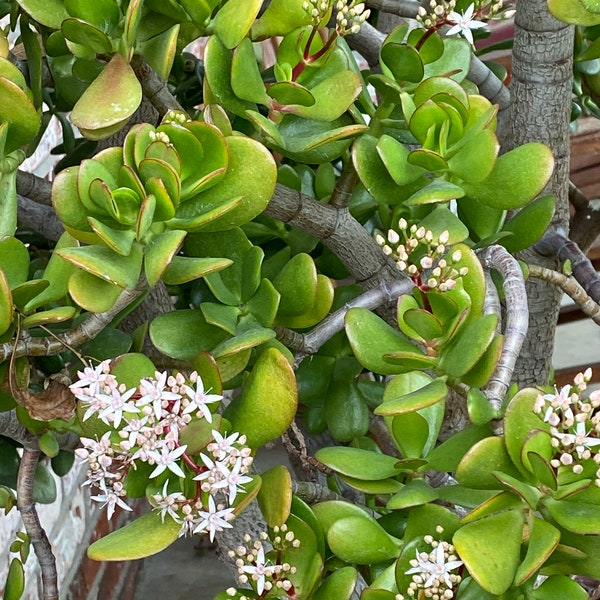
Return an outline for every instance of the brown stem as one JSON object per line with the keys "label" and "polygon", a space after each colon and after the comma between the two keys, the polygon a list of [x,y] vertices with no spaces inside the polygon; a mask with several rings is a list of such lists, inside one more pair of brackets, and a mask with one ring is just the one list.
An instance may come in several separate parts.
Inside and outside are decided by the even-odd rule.
{"label": "brown stem", "polygon": [[167,84],[150,66],[141,56],[135,56],[131,63],[132,67],[142,86],[143,94],[152,104],[162,117],[170,110],[185,111],[173,96],[168,88]]}
{"label": "brown stem", "polygon": [[17,487],[17,507],[21,514],[26,532],[32,544],[40,565],[42,577],[42,600],[58,600],[57,572],[55,558],[48,538],[39,520],[33,498],[33,491],[35,471],[40,452],[38,449],[24,447],[18,474]]}
{"label": "brown stem", "polygon": [[336,208],[345,208],[349,205],[353,191],[359,180],[358,175],[352,163],[348,162],[344,168],[336,184],[329,201],[330,205]]}

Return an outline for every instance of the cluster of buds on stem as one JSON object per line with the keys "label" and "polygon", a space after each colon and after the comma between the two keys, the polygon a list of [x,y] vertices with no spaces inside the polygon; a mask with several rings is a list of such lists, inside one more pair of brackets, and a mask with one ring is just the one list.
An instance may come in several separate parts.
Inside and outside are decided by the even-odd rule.
{"label": "cluster of buds on stem", "polygon": [[[430,598],[434,600],[448,600],[454,597],[454,587],[460,583],[462,577],[454,572],[462,566],[463,562],[457,559],[453,545],[443,540],[436,540],[430,535],[425,535],[423,541],[428,546],[426,550],[416,551],[416,558],[410,561],[411,568],[404,573],[412,576],[412,580],[407,589],[407,595],[414,599]],[[398,594],[395,600],[405,600],[403,594]],[[439,534],[443,533],[443,528],[439,526],[435,529]]]}
{"label": "cluster of buds on stem", "polygon": [[555,451],[550,463],[559,472],[569,470],[576,474],[588,477],[595,476],[595,484],[600,488],[600,390],[592,391],[586,400],[582,396],[592,376],[592,371],[588,368],[584,373],[580,373],[575,377],[573,386],[567,385],[550,394],[539,394],[534,405],[534,412],[550,425],[551,444]]}
{"label": "cluster of buds on stem", "polygon": [[[90,366],[78,373],[78,380],[69,387],[85,412],[82,419],[84,427],[100,429],[104,432],[100,438],[81,437],[82,448],[75,450],[78,456],[89,463],[87,484],[101,492],[91,498],[107,506],[108,518],[112,517],[117,506],[131,511],[125,500],[129,477],[140,478],[151,469],[138,469],[139,463],[145,463],[152,468],[145,483],[157,491],[150,496],[154,509],[160,512],[163,520],[168,516],[181,525],[180,535],[207,533],[213,541],[215,533],[229,527],[234,515],[233,505],[238,494],[244,494],[243,485],[253,480],[247,474],[252,463],[251,450],[245,446],[245,436],[235,432],[227,436],[219,432],[217,419],[211,409],[219,405],[222,396],[204,389],[203,381],[197,373],[170,375],[166,372],[156,372],[154,377],[142,379],[136,388],[127,389],[110,373],[111,361],[104,361],[94,368]],[[210,435],[205,448],[188,454],[186,444],[181,441],[182,434],[190,423],[205,421]]]}
{"label": "cluster of buds on stem", "polygon": [[322,23],[329,15],[331,8],[331,0],[305,0],[302,6],[303,10],[311,16],[311,23],[313,27],[320,27]]}
{"label": "cluster of buds on stem", "polygon": [[370,15],[370,10],[365,8],[364,2],[356,3],[356,0],[346,1],[348,0],[338,0],[336,4],[337,15],[336,16],[338,34],[342,36],[358,33],[362,25]]}
{"label": "cluster of buds on stem", "polygon": [[[247,545],[240,545],[234,550],[229,551],[229,557],[234,559],[238,573],[238,580],[241,585],[252,585],[252,591],[245,589],[240,597],[239,591],[233,588],[227,589],[227,594],[240,600],[250,600],[250,598],[260,598],[269,593],[269,597],[287,599],[295,596],[294,586],[288,577],[296,572],[295,567],[282,560],[283,553],[286,549],[299,547],[301,541],[296,539],[294,533],[285,524],[280,527],[276,526],[273,530],[272,536],[265,532],[260,533],[260,539],[253,542],[251,536],[247,535],[243,538]],[[258,595],[247,596],[253,592]]]}
{"label": "cluster of buds on stem", "polygon": [[430,0],[428,9],[421,5],[418,9],[416,20],[426,29],[438,28],[442,25],[446,23],[446,18],[454,9],[456,4],[456,0]]}
{"label": "cluster of buds on stem", "polygon": [[466,267],[457,269],[453,266],[463,258],[459,249],[448,254],[447,245],[449,238],[449,231],[444,231],[437,237],[429,230],[413,224],[409,229],[405,219],[401,218],[398,223],[400,233],[392,229],[388,230],[386,237],[379,233],[375,236],[376,242],[381,246],[384,253],[394,259],[399,270],[408,274],[417,286],[423,291],[435,290],[444,291],[452,290],[455,286],[457,278],[466,275],[468,271]]}

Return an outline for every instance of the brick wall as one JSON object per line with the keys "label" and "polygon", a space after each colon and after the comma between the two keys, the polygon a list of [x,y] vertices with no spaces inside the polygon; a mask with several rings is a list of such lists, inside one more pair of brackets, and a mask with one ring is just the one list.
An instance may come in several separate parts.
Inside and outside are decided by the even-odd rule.
{"label": "brick wall", "polygon": [[[103,563],[87,559],[86,550],[90,543],[122,525],[134,516],[139,516],[146,507],[145,502],[140,502],[131,513],[123,511],[116,514],[110,522],[106,519],[106,513],[98,511],[96,504],[90,501],[88,488],[80,487],[85,478],[85,468],[75,467],[64,478],[55,477],[57,488],[57,500],[51,505],[36,505],[40,519],[55,552],[61,600],[89,600],[106,599],[133,600],[137,576],[141,561]],[[10,561],[14,555],[8,551],[22,525],[19,513],[14,508],[8,515],[0,517],[0,597],[3,597],[5,579]],[[25,565],[26,588],[22,600],[37,600],[42,597],[40,573],[33,549]]]}

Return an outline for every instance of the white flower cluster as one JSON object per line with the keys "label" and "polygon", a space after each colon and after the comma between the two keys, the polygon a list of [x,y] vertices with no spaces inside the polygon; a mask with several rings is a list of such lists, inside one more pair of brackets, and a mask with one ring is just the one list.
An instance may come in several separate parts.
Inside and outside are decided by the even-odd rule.
{"label": "white flower cluster", "polygon": [[[274,589],[282,592],[284,598],[295,597],[292,583],[287,576],[296,572],[296,568],[285,562],[281,563],[282,552],[289,547],[298,548],[301,540],[296,539],[294,533],[285,524],[280,527],[276,526],[273,530],[275,535],[271,541],[266,531],[260,534],[260,540],[254,541],[252,545],[246,546],[241,545],[235,550],[229,552],[230,558],[235,558],[238,572],[238,580],[241,585],[250,583],[260,598],[264,592],[269,592]],[[275,560],[269,560],[265,554],[265,545],[267,541],[274,550]],[[237,592],[233,587],[227,590],[227,595],[234,596]],[[248,544],[253,541],[250,536],[246,535],[243,540]],[[249,600],[246,596],[242,596],[239,600]]]}
{"label": "white flower cluster", "polygon": [[[461,582],[461,576],[453,572],[464,564],[456,557],[453,545],[443,540],[436,540],[430,535],[425,535],[424,542],[431,548],[430,552],[416,550],[416,558],[410,561],[411,568],[404,573],[413,576],[407,591],[408,596],[419,598],[430,598],[434,600],[448,600],[454,597],[453,587]],[[404,600],[403,594],[397,594],[396,600]],[[436,530],[439,534],[444,531],[439,525]]]}
{"label": "white flower cluster", "polygon": [[436,239],[432,232],[413,224],[409,229],[406,220],[401,218],[398,224],[400,234],[392,229],[388,230],[386,237],[379,233],[375,236],[376,242],[381,246],[384,253],[394,259],[399,270],[408,274],[418,287],[424,291],[436,289],[443,292],[455,288],[457,278],[467,274],[468,270],[465,266],[457,270],[453,265],[461,260],[462,256],[460,250],[456,250],[448,256],[444,256],[447,252],[447,245],[449,238],[449,232],[444,230]]}
{"label": "white flower cluster", "polygon": [[[154,378],[143,379],[137,388],[127,389],[110,373],[110,361],[104,361],[95,368],[89,367],[78,373],[78,381],[69,387],[84,409],[83,421],[93,418],[99,421],[98,425],[109,429],[98,439],[81,437],[82,448],[76,450],[76,455],[89,462],[87,483],[101,491],[92,498],[107,507],[108,518],[112,517],[117,506],[131,511],[125,500],[127,474],[141,462],[154,467],[148,477],[162,487],[162,492],[152,495],[152,504],[161,514],[163,521],[167,515],[182,525],[180,535],[207,532],[212,542],[216,532],[232,525],[233,511],[232,505],[238,493],[244,493],[243,485],[252,479],[247,474],[252,463],[251,450],[245,446],[245,437],[235,432],[226,437],[215,429],[204,452],[195,457],[186,454],[187,446],[180,443],[180,433],[193,420],[202,419],[212,424],[213,415],[209,407],[219,402],[223,397],[205,390],[201,377],[195,372],[186,377],[180,373],[170,377],[166,372],[156,372]],[[194,481],[194,497],[190,499],[183,494],[180,479]]]}
{"label": "white flower cluster", "polygon": [[556,469],[567,468],[577,475],[590,470],[595,471],[595,484],[600,487],[600,423],[600,390],[592,391],[587,399],[581,397],[593,375],[589,367],[584,373],[580,373],[575,377],[573,386],[566,385],[559,390],[555,389],[555,393],[539,394],[532,410],[550,425],[551,443],[556,452],[551,461],[551,466]]}
{"label": "white flower cluster", "polygon": [[336,14],[337,28],[338,32],[341,36],[358,33],[362,25],[368,18],[370,14],[370,10],[365,8],[364,2],[356,3],[356,0],[337,0],[336,4],[337,16]]}

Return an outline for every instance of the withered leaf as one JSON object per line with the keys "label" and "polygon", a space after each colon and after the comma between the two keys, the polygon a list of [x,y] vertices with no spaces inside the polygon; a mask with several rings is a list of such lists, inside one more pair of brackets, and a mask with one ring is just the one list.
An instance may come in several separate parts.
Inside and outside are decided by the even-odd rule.
{"label": "withered leaf", "polygon": [[49,421],[53,419],[60,419],[68,421],[73,417],[75,411],[76,403],[75,398],[67,386],[54,379],[50,379],[47,387],[42,392],[31,392],[28,390],[20,390],[20,396],[19,403],[25,406],[32,418],[43,421]]}

